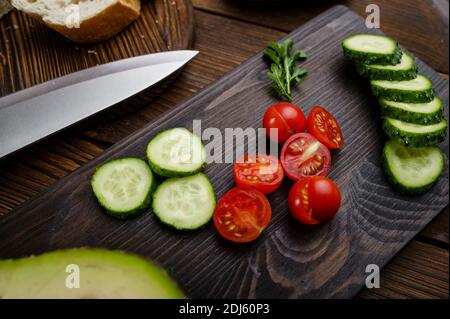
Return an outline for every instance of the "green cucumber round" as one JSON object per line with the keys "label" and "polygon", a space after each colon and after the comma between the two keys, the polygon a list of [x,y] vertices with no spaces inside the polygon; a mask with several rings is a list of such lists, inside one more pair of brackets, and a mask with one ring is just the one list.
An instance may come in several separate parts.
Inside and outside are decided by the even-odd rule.
{"label": "green cucumber round", "polygon": [[97,168],[91,180],[91,185],[94,194],[101,206],[105,208],[108,214],[116,218],[124,219],[136,216],[146,210],[150,204],[152,192],[155,186],[155,180],[152,172],[149,166],[144,160],[136,158],[122,158],[105,163]]}
{"label": "green cucumber round", "polygon": [[398,102],[411,103],[426,103],[432,101],[435,96],[432,81],[427,77],[423,75],[418,75],[415,79],[404,81],[371,80],[372,91],[376,97]]}
{"label": "green cucumber round", "polygon": [[418,72],[418,68],[412,56],[406,52],[403,53],[400,63],[393,65],[389,65],[367,64],[359,63],[356,65],[358,71],[360,75],[365,76],[373,80],[379,80],[398,81],[411,80],[417,77]]}
{"label": "green cucumber round", "polygon": [[442,121],[444,117],[444,108],[442,100],[436,97],[431,102],[425,103],[406,103],[390,101],[382,98],[379,102],[382,108],[383,115],[392,118],[402,121],[412,123],[425,125],[436,124]]}
{"label": "green cucumber round", "polygon": [[164,131],[155,136],[148,144],[146,153],[148,161],[153,171],[160,176],[169,177],[180,177],[192,175],[201,171],[204,165],[206,156],[205,150],[200,138],[184,128],[173,128]]}
{"label": "green cucumber round", "polygon": [[391,65],[395,65],[399,63],[402,56],[402,52],[399,47],[397,41],[389,37],[381,35],[371,34],[354,34],[349,36],[343,40],[342,45],[345,56],[358,63],[371,64]]}
{"label": "green cucumber round", "polygon": [[180,230],[194,230],[200,228],[209,222],[213,215],[216,203],[216,199],[214,190],[207,176],[201,172],[195,175],[186,177],[170,178],[159,185],[153,195],[152,209],[156,216],[165,224]]}
{"label": "green cucumber round", "polygon": [[400,142],[407,147],[416,147],[435,146],[444,141],[447,133],[448,124],[445,119],[436,124],[426,125],[422,125],[400,121],[392,118],[385,117],[383,126],[384,130],[389,137]]}
{"label": "green cucumber round", "polygon": [[383,166],[387,177],[392,186],[403,193],[410,194],[419,194],[427,191],[437,182],[445,167],[445,157],[440,148],[436,147],[408,148],[397,142],[391,140],[386,143],[383,152]]}

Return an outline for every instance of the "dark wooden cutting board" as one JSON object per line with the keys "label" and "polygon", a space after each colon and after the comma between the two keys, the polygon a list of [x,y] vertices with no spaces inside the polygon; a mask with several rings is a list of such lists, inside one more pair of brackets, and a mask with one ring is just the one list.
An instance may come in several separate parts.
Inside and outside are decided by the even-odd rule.
{"label": "dark wooden cutting board", "polygon": [[116,36],[106,41],[96,44],[82,45],[72,42],[23,13],[15,10],[0,20],[0,97],[23,89],[67,74],[100,64],[140,55],[169,50],[187,49],[191,44],[193,36],[194,24],[192,5],[189,0],[143,0],[141,15],[138,19]]}
{"label": "dark wooden cutting board", "polygon": [[[310,69],[309,78],[296,90],[295,101],[307,114],[314,104],[324,105],[333,113],[342,125],[346,141],[344,149],[333,154],[333,167],[331,176],[341,188],[343,195],[343,204],[339,214],[333,221],[319,226],[304,227],[292,220],[288,212],[287,195],[291,183],[286,181],[280,189],[269,197],[273,210],[273,218],[269,227],[256,242],[246,245],[233,245],[219,238],[211,224],[204,229],[193,232],[179,232],[162,225],[150,211],[130,221],[119,221],[108,217],[96,203],[89,186],[89,181],[95,167],[108,160],[126,156],[144,157],[147,142],[164,128],[183,126],[191,129],[193,119],[201,119],[203,128],[214,127],[221,129],[239,127],[260,127],[262,117],[267,106],[276,101],[271,95],[271,84],[266,77],[267,68],[260,53],[181,105],[149,124],[143,129],[113,146],[98,158],[57,182],[46,192],[0,219],[0,258],[18,257],[61,248],[87,246],[127,250],[155,260],[166,268],[190,297],[231,297],[324,298],[353,297],[365,283],[367,265],[374,264],[382,267],[437,215],[448,203],[448,168],[438,184],[426,195],[415,197],[405,197],[394,192],[387,183],[380,167],[380,156],[384,138],[382,132],[379,108],[369,89],[366,81],[361,79],[342,55],[341,40],[350,33],[367,32],[363,19],[343,6],[337,6],[314,19],[288,36],[296,41],[297,47],[306,50],[310,57],[304,65]],[[232,166],[223,164],[209,164],[206,169],[219,198],[233,186]],[[448,106],[448,82],[419,60],[421,72],[431,77],[440,96]],[[448,156],[448,138],[443,145]]]}

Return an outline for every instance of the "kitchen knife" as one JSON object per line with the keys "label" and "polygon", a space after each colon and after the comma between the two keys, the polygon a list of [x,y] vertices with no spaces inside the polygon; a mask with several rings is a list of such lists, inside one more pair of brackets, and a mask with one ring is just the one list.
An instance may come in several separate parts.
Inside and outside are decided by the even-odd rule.
{"label": "kitchen knife", "polygon": [[195,56],[199,52],[185,50],[183,51],[172,51],[152,54],[126,59],[98,66],[67,75],[4,97],[0,99],[0,158],[92,115],[138,93],[164,79],[179,69]]}

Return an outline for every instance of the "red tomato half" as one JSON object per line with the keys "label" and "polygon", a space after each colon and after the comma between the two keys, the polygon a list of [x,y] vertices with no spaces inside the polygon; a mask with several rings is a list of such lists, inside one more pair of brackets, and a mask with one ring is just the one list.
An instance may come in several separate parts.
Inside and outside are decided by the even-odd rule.
{"label": "red tomato half", "polygon": [[256,154],[254,155],[246,155],[234,164],[234,180],[238,187],[250,187],[258,190],[265,194],[269,194],[273,192],[281,185],[284,175],[280,161],[275,157],[271,155]]}
{"label": "red tomato half", "polygon": [[[266,112],[263,119],[263,126],[266,130],[267,136],[272,140],[281,144],[285,142],[291,136],[296,133],[305,132],[306,128],[306,118],[300,107],[288,102],[283,102],[269,107]],[[270,129],[277,129],[278,134],[276,135],[272,134]]]}
{"label": "red tomato half", "polygon": [[252,241],[259,237],[262,232],[266,229],[271,219],[272,212],[270,204],[266,197],[260,192],[251,188],[243,188],[237,187],[232,189],[221,198],[217,204],[214,214],[214,224],[219,234],[230,241],[242,243]]}
{"label": "red tomato half", "polygon": [[311,111],[308,117],[308,132],[318,139],[319,141],[330,149],[337,149],[341,148],[344,144],[344,140],[342,132],[339,124],[335,118],[325,109],[319,106],[315,106]]}
{"label": "red tomato half", "polygon": [[331,165],[331,155],[327,147],[326,147],[310,134],[306,133],[297,133],[287,140],[282,149],[281,156],[281,163],[285,173],[288,177],[294,180],[297,180],[302,177],[315,176],[326,176]]}
{"label": "red tomato half", "polygon": [[302,224],[311,225],[318,224],[332,219],[338,211],[341,203],[341,195],[338,187],[331,179],[321,176],[302,178],[295,183],[291,189],[289,195],[289,206],[292,216]]}

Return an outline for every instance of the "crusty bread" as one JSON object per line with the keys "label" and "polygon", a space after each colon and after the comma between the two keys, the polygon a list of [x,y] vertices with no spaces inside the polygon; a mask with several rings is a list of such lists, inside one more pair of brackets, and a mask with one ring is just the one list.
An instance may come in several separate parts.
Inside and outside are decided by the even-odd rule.
{"label": "crusty bread", "polygon": [[[16,8],[42,21],[51,28],[68,38],[76,42],[83,43],[90,43],[103,41],[115,35],[137,18],[140,14],[141,5],[140,0],[12,0],[12,5]],[[69,26],[73,19],[68,19],[69,15],[73,14],[74,10],[68,10],[74,5],[78,5],[80,20],[79,28]]]}
{"label": "crusty bread", "polygon": [[12,8],[12,7],[9,0],[0,0],[0,18],[2,17],[9,12]]}

